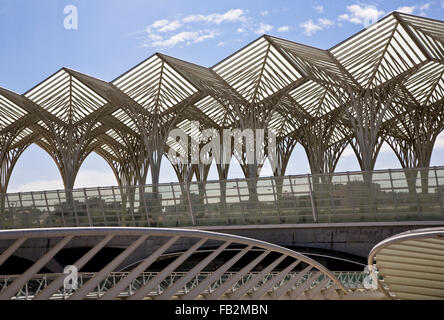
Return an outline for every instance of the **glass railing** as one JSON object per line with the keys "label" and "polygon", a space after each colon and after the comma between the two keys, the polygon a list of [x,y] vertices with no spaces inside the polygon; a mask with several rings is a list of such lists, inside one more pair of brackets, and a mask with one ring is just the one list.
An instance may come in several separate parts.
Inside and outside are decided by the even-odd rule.
{"label": "glass railing", "polygon": [[[315,223],[409,221],[433,221],[444,220],[444,166],[424,169],[394,170],[384,170],[369,172],[353,172],[318,175],[305,175],[261,178],[249,181],[242,179],[222,181],[194,182],[187,184],[176,183],[127,187],[107,187],[52,191],[0,194],[0,229],[23,228],[101,226],[141,226],[164,227],[214,226],[298,223]],[[256,189],[249,187],[252,183],[256,185]]]}

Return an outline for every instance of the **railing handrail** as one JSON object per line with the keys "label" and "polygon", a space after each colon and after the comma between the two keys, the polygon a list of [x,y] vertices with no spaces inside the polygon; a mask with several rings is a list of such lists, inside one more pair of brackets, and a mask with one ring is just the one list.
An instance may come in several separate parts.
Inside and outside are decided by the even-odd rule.
{"label": "railing handrail", "polygon": [[[35,279],[48,278],[55,277],[56,278],[60,276],[65,275],[65,273],[38,273],[31,278],[31,280]],[[368,273],[361,271],[330,271],[336,275],[343,275],[347,276],[352,275],[367,275]],[[129,274],[131,271],[118,271],[114,272],[110,272],[108,276],[121,276]],[[0,275],[0,280],[11,279],[15,278],[20,277],[20,273],[15,275]],[[160,271],[147,271],[140,273],[140,276],[155,275],[160,274]],[[93,276],[97,274],[97,272],[79,272],[78,275],[81,276]],[[169,275],[172,277],[187,274],[187,271],[177,272],[173,272]],[[210,271],[202,271],[195,275],[197,276],[202,275],[210,275],[214,273]],[[245,274],[248,275],[253,275],[260,274],[260,271],[251,271]],[[226,275],[235,274],[235,271],[226,271],[221,275]],[[277,271],[272,271],[267,275],[275,275],[281,273]],[[291,271],[287,274],[298,274],[302,271]],[[311,273],[315,273],[317,271],[310,271]]]}
{"label": "railing handrail", "polygon": [[320,177],[341,176],[365,174],[390,173],[414,171],[435,170],[444,170],[444,166],[431,166],[433,167],[419,168],[405,168],[383,169],[368,171],[348,171],[328,173],[318,174],[314,174],[310,173],[306,174],[289,175],[279,176],[272,176],[253,178],[240,178],[221,180],[194,181],[188,182],[170,182],[155,184],[120,186],[115,185],[113,186],[89,187],[68,189],[63,189],[41,190],[20,192],[4,193],[0,193],[0,195],[26,195],[37,194],[45,192],[50,193],[58,193],[56,192],[66,193],[88,191],[114,189],[119,189],[149,187],[153,187],[189,185],[224,183],[247,181],[261,181],[279,178],[294,179],[303,179],[309,177]]}
{"label": "railing handrail", "polygon": [[[103,187],[21,193],[8,193],[0,195],[0,229],[55,227],[110,226],[144,226],[181,227],[213,225],[235,225],[301,223],[320,223],[370,221],[444,221],[444,167],[429,167],[431,168],[374,170],[371,174],[362,171],[338,173],[323,175],[301,175],[217,181],[160,184],[157,189],[152,185],[128,187]],[[416,174],[407,174],[413,170]]]}

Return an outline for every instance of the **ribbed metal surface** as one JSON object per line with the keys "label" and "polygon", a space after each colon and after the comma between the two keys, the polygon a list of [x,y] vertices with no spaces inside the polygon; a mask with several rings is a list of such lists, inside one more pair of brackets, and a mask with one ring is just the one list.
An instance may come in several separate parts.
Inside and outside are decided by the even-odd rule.
{"label": "ribbed metal surface", "polygon": [[435,228],[418,230],[397,235],[382,242],[375,247],[370,254],[369,259],[369,263],[375,261],[378,273],[383,279],[379,284],[382,290],[395,299],[444,299],[444,228]]}

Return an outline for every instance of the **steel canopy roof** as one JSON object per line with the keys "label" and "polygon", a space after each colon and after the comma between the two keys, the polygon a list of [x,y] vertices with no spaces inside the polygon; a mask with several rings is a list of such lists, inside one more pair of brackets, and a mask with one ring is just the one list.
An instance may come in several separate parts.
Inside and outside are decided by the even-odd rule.
{"label": "steel canopy roof", "polygon": [[[139,120],[151,117],[157,117],[161,124],[174,118],[181,128],[189,128],[189,121],[199,121],[203,127],[219,130],[236,126],[245,112],[252,108],[260,110],[270,104],[274,105],[266,126],[281,139],[290,136],[297,140],[302,131],[301,126],[318,121],[328,126],[330,117],[338,117],[335,126],[344,125],[344,114],[337,111],[346,107],[346,102],[339,99],[337,93],[352,88],[356,90],[371,90],[395,83],[400,92],[393,101],[397,108],[403,108],[413,103],[422,108],[442,105],[444,96],[444,22],[394,12],[375,24],[328,50],[324,50],[267,35],[262,36],[212,67],[208,68],[157,53],[109,83],[68,69],[64,67],[20,97],[4,89],[0,89],[0,134],[4,135],[16,126],[21,127],[13,143],[1,147],[9,150],[29,136],[41,145],[59,147],[52,139],[57,136],[75,135],[79,143],[87,143],[86,150],[93,149],[103,156],[118,159],[120,153],[130,152],[128,137],[142,139]],[[396,119],[402,113],[389,110],[384,119],[394,126],[393,135],[400,134]],[[353,130],[336,128],[331,143],[344,139],[344,131],[353,134]]]}

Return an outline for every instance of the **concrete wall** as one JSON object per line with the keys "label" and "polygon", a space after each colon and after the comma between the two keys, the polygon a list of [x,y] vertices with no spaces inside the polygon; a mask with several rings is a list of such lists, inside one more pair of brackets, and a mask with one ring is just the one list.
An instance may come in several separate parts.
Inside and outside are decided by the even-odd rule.
{"label": "concrete wall", "polygon": [[409,230],[433,227],[444,226],[444,221],[440,222],[413,222],[351,223],[290,225],[240,226],[232,227],[228,228],[224,227],[212,227],[202,228],[205,230],[238,235],[257,239],[287,247],[292,247],[313,248],[339,252],[356,256],[366,258],[373,247],[381,241],[393,235],[401,233]]}

